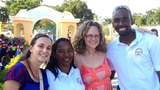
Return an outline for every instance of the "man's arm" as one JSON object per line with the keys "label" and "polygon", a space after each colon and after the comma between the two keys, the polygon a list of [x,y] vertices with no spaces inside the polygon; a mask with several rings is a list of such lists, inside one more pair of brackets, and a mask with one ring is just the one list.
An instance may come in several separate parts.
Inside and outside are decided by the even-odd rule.
{"label": "man's arm", "polygon": [[151,34],[156,35],[155,33],[148,29],[144,28],[137,28],[138,31],[142,33],[146,32]]}
{"label": "man's arm", "polygon": [[159,83],[160,81],[160,71],[156,71],[159,78]]}

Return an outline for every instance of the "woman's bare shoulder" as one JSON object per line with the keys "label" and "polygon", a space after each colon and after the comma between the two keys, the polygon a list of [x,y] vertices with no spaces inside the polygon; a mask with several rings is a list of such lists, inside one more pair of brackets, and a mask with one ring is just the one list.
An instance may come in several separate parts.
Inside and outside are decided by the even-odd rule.
{"label": "woman's bare shoulder", "polygon": [[76,62],[82,61],[80,59],[80,54],[75,53],[74,56],[75,63]]}
{"label": "woman's bare shoulder", "polygon": [[78,66],[76,67],[80,68],[82,64],[81,58],[81,55],[76,53],[74,55],[74,63]]}

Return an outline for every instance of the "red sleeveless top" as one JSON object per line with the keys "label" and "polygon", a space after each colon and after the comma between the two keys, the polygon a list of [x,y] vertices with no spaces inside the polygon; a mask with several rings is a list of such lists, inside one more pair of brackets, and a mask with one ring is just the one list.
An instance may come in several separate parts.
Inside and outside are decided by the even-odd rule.
{"label": "red sleeveless top", "polygon": [[85,90],[113,90],[110,78],[111,72],[110,66],[106,57],[105,58],[103,62],[98,68],[94,68],[88,67],[82,63],[82,65],[80,69],[81,76],[84,84],[85,84]]}

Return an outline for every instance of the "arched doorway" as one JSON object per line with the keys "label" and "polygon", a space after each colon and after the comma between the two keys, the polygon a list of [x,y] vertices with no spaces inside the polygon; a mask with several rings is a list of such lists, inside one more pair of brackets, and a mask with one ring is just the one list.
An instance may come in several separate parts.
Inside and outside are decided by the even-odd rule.
{"label": "arched doorway", "polygon": [[17,31],[16,33],[18,37],[24,37],[24,27],[22,23],[19,23],[16,25],[17,29],[16,27]]}
{"label": "arched doorway", "polygon": [[14,37],[17,37],[18,35],[18,28],[17,30],[18,26],[17,24],[21,23],[22,25],[23,23],[24,29],[24,37],[28,43],[30,43],[32,39],[32,31],[33,33],[35,23],[39,20],[44,19],[45,19],[45,18],[50,20],[54,22],[55,22],[56,26],[56,28],[55,32],[52,33],[56,33],[56,39],[60,37],[66,37],[67,39],[67,34],[68,26],[72,26],[70,27],[74,29],[71,29],[71,38],[73,38],[73,36],[77,28],[77,23],[81,20],[79,19],[75,19],[71,13],[70,12],[66,12],[66,11],[62,13],[54,10],[53,9],[46,6],[41,6],[39,7],[38,7],[28,11],[25,9],[21,9],[16,16],[10,16],[10,19],[13,20],[14,26]]}

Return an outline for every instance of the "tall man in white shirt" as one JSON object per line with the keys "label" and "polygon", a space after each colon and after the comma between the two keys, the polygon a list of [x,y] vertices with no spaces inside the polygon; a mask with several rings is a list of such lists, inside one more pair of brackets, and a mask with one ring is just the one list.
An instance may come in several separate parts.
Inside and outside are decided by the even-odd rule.
{"label": "tall man in white shirt", "polygon": [[107,46],[108,51],[107,52],[107,56],[113,65],[113,66],[117,73],[118,77],[118,83],[120,87],[121,90],[160,90],[160,42],[156,36],[148,33],[141,33],[136,30],[131,28],[132,23],[133,25],[133,20],[132,18],[130,9],[126,6],[122,5],[124,6],[119,6],[114,9],[113,16],[113,26],[120,36],[115,40]]}

